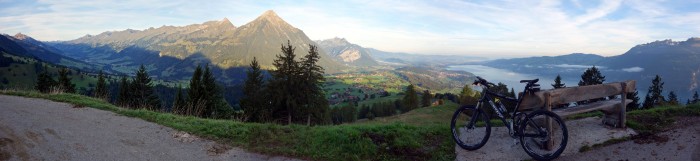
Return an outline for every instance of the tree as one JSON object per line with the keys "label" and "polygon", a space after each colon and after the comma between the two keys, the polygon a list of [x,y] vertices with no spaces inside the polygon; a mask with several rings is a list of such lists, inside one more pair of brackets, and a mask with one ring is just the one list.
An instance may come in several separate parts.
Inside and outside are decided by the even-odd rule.
{"label": "tree", "polygon": [[301,111],[307,115],[307,125],[310,125],[313,117],[314,123],[321,123],[325,122],[328,106],[328,101],[325,97],[325,94],[322,88],[324,81],[324,68],[317,64],[320,58],[317,46],[309,44],[309,53],[300,60],[300,74],[299,78],[301,79],[299,87],[301,92],[301,103],[304,107]]}
{"label": "tree", "polygon": [[670,91],[668,95],[668,103],[671,105],[677,105],[679,104],[679,100],[678,100],[677,96],[674,91]]}
{"label": "tree", "polygon": [[477,102],[480,96],[479,96],[480,94],[471,89],[469,83],[462,88],[462,90],[459,96],[459,104],[463,106],[466,105],[476,105]]}
{"label": "tree", "polygon": [[562,80],[560,76],[561,75],[557,75],[557,76],[554,81],[554,84],[551,84],[554,89],[563,88],[567,87],[566,86],[565,84],[560,81]]}
{"label": "tree", "polygon": [[132,99],[130,107],[143,108],[150,110],[159,110],[161,107],[161,103],[157,95],[155,94],[151,80],[152,80],[148,74],[146,70],[144,65],[141,65],[139,69],[137,70],[136,75],[131,82],[130,86],[130,90],[132,94]]}
{"label": "tree", "polygon": [[190,81],[188,93],[187,105],[184,111],[185,115],[194,115],[199,116],[203,112],[204,104],[199,102],[203,102],[202,97],[203,99],[202,93],[204,93],[202,89],[201,90],[202,79],[201,81],[202,74],[202,70],[201,66],[198,65],[193,73],[193,75]]}
{"label": "tree", "polygon": [[257,61],[255,57],[254,57],[247,72],[247,76],[243,88],[243,96],[240,101],[241,108],[243,109],[246,116],[249,121],[256,122],[265,122],[270,120],[271,111],[268,106],[265,105],[266,98],[263,91],[265,91],[264,87],[265,87],[263,74]]}
{"label": "tree", "polygon": [[692,100],[689,102],[692,104],[698,103],[700,100],[700,98],[697,91],[696,90],[692,97]]}
{"label": "tree", "polygon": [[[416,91],[413,85],[411,84],[406,88],[405,95],[403,98],[403,105],[406,107],[404,108],[408,111],[404,111],[402,112],[407,112],[414,109],[418,108],[418,100]],[[376,113],[375,114],[376,116]]]}
{"label": "tree", "polygon": [[37,84],[35,87],[36,90],[43,93],[47,93],[51,91],[51,88],[56,87],[58,83],[49,75],[48,70],[44,69],[37,77]]}
{"label": "tree", "polygon": [[370,107],[368,105],[364,104],[363,104],[360,109],[358,113],[358,119],[369,118],[368,114],[370,111]]}
{"label": "tree", "polygon": [[430,93],[430,91],[426,90],[425,90],[422,95],[421,104],[422,102],[422,107],[427,107],[431,105],[431,101],[432,97]]}
{"label": "tree", "polygon": [[627,93],[626,96],[627,99],[632,99],[632,102],[627,105],[626,108],[627,111],[634,110],[635,110],[639,109],[640,105],[639,102],[640,98],[638,96],[638,91],[634,90],[636,91],[632,93]]}
{"label": "tree", "polygon": [[271,71],[272,78],[268,84],[268,87],[271,91],[271,100],[276,108],[273,113],[278,118],[286,117],[288,124],[292,124],[293,116],[297,115],[294,111],[299,110],[301,98],[303,99],[298,91],[299,78],[298,80],[299,72],[299,63],[295,61],[296,55],[293,51],[297,48],[291,46],[293,45],[288,41],[287,45],[281,45],[282,54],[277,56],[273,63],[276,70]]}
{"label": "tree", "polygon": [[182,88],[179,84],[178,86],[177,93],[176,93],[172,107],[172,113],[179,114],[184,114],[184,112],[186,105],[186,101],[182,91]]}
{"label": "tree", "polygon": [[[602,84],[605,80],[605,78],[595,66],[594,66],[590,68],[589,68],[581,75],[581,79],[578,84],[580,86],[584,86]],[[580,105],[590,103],[606,99],[604,98],[600,98],[596,99],[588,100],[578,102],[576,103]]]}
{"label": "tree", "polygon": [[105,100],[109,98],[109,92],[107,88],[107,84],[103,73],[100,69],[98,76],[98,81],[95,89],[94,96],[94,97]]}
{"label": "tree", "polygon": [[130,83],[127,78],[126,76],[122,76],[119,86],[119,91],[116,104],[121,106],[126,107],[130,106],[131,102],[131,96],[130,87]]}
{"label": "tree", "polygon": [[664,82],[661,81],[661,77],[659,75],[655,75],[657,76],[652,80],[652,85],[648,88],[648,92],[645,98],[645,102],[643,104],[643,108],[648,109],[665,102],[665,99],[662,94]]}
{"label": "tree", "polygon": [[68,76],[69,70],[66,68],[62,68],[59,70],[59,74],[58,85],[60,90],[63,90],[60,92],[69,93],[75,93],[75,84],[73,84],[72,85],[71,80]]}

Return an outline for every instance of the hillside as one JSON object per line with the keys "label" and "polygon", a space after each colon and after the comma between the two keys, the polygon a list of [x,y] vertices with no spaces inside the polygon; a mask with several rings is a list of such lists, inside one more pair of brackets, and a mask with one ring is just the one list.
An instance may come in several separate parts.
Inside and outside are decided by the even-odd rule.
{"label": "hillside", "polygon": [[324,50],[338,62],[342,62],[348,65],[361,66],[375,66],[379,63],[370,56],[369,50],[358,45],[350,43],[345,38],[335,38],[315,41],[319,44],[320,48]]}
{"label": "hillside", "polygon": [[[179,27],[171,26],[165,26],[143,30],[130,30],[105,32],[98,35],[88,35],[71,41],[55,42],[49,44],[62,51],[68,56],[93,63],[103,65],[110,69],[125,73],[132,73],[136,67],[142,64],[149,66],[152,74],[162,79],[172,79],[179,80],[189,77],[197,65],[214,64],[214,72],[222,82],[229,84],[236,84],[243,81],[245,68],[255,56],[263,68],[271,69],[273,60],[281,52],[279,47],[289,41],[296,49],[297,58],[301,58],[308,53],[309,44],[316,45],[316,43],[308,38],[303,31],[288,24],[274,12],[270,10],[264,13],[254,20],[237,28],[226,19]],[[321,55],[319,63],[329,74],[343,70],[344,66],[335,61],[323,51],[319,51]]]}
{"label": "hillside", "polygon": [[92,70],[97,69],[90,64],[62,55],[63,53],[59,50],[52,47],[34,39],[32,37],[19,33],[15,34],[17,35],[12,36],[4,34],[0,34],[0,52],[8,54],[27,58],[36,59],[53,64],[66,66],[86,70]]}
{"label": "hillside", "polygon": [[[600,68],[601,72],[606,78],[606,82],[618,81],[632,79],[637,81],[637,88],[641,93],[645,93],[655,75],[660,75],[665,83],[663,96],[666,96],[669,91],[674,91],[683,103],[698,89],[698,83],[700,68],[700,38],[691,38],[684,41],[676,41],[668,40],[658,41],[637,45],[621,55],[606,57],[590,54],[573,54],[551,57],[547,56],[543,57],[536,57],[509,59],[503,59],[486,62],[481,64],[488,66],[515,71],[516,72],[545,76],[553,79],[558,73],[565,79],[572,79],[579,80],[581,75],[585,69],[595,65]],[[644,94],[638,97],[644,97]]]}

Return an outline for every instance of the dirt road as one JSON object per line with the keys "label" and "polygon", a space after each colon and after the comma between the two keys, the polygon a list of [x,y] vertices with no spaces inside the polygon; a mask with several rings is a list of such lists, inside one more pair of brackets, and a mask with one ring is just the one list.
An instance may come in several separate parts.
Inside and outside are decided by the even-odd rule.
{"label": "dirt road", "polygon": [[118,115],[114,113],[90,108],[76,108],[72,105],[39,99],[0,95],[0,160],[296,160],[283,157],[273,157],[247,152],[241,149],[220,144],[209,140],[203,139],[166,127],[138,119]]}

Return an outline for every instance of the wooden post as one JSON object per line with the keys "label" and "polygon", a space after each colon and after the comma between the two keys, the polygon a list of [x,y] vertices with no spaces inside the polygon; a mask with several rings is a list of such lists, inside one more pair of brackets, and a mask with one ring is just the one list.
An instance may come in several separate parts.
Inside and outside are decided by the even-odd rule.
{"label": "wooden post", "polygon": [[622,91],[621,98],[621,102],[619,118],[619,127],[624,129],[625,127],[626,129],[626,96],[628,91],[626,89],[626,85],[628,85],[624,82],[621,83]]}
{"label": "wooden post", "polygon": [[[547,129],[547,131],[550,136],[550,140],[546,141],[545,145],[545,149],[550,150],[553,148],[554,144],[551,139],[551,136],[553,133],[552,119],[551,119],[548,117],[545,118],[545,122]],[[545,108],[546,110],[551,112],[552,110],[552,102],[551,93],[547,92],[546,94],[545,92]]]}

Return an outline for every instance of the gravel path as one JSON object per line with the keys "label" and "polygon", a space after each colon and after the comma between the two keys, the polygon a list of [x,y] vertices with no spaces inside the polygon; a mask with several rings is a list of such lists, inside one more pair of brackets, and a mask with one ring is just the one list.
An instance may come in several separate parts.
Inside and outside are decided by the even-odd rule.
{"label": "gravel path", "polygon": [[[581,147],[585,145],[591,145],[603,142],[612,138],[618,138],[635,134],[630,128],[626,130],[608,128],[601,125],[601,118],[593,117],[589,118],[581,119],[566,122],[569,133],[569,142],[563,154],[554,160],[569,161],[576,161],[580,160],[587,161],[628,160],[643,161],[643,160],[656,161],[666,160],[673,161],[679,160],[690,161],[700,161],[700,117],[686,117],[676,118],[677,122],[667,131],[655,135],[642,137],[636,137],[632,140],[591,150],[581,153],[578,152]],[[521,146],[513,144],[514,141],[507,135],[507,129],[500,127],[492,128],[491,136],[487,144],[480,149],[472,151],[463,150],[456,145],[457,160],[462,161],[469,160],[482,160],[515,161],[532,159],[523,150]]]}
{"label": "gravel path", "polygon": [[[532,159],[524,150],[520,144],[514,144],[515,140],[509,136],[507,128],[503,127],[492,127],[490,138],[486,144],[482,148],[472,151],[465,150],[456,145],[455,146],[458,161],[484,160],[515,161]],[[560,157],[576,154],[582,146],[597,144],[613,138],[619,138],[636,134],[632,129],[615,129],[604,127],[601,122],[602,118],[593,117],[570,121],[566,121],[566,123],[569,135],[567,146]]]}
{"label": "gravel path", "polygon": [[0,95],[0,160],[243,160],[297,160],[283,157],[274,157],[248,152],[242,149],[220,144],[169,128],[139,119],[121,116],[111,112],[88,108],[77,108],[70,104],[54,102],[48,100]]}

